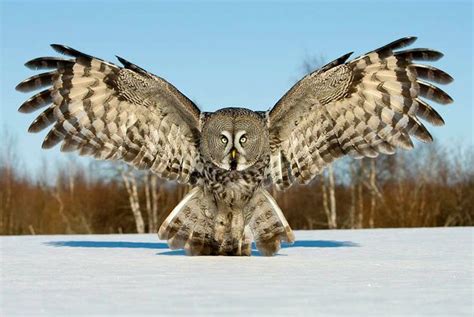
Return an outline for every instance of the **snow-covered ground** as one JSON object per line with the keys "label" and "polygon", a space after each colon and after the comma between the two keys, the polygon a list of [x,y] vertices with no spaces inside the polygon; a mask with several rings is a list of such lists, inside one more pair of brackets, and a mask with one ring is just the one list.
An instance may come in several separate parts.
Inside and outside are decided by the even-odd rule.
{"label": "snow-covered ground", "polygon": [[49,315],[157,315],[263,315],[312,316],[316,315],[399,316],[410,315],[473,316],[473,228],[437,228],[433,229],[419,229],[304,231],[296,232],[297,242],[292,246],[283,248],[277,257],[186,257],[182,251],[172,251],[154,235],[91,235],[0,237],[1,255],[0,316]]}

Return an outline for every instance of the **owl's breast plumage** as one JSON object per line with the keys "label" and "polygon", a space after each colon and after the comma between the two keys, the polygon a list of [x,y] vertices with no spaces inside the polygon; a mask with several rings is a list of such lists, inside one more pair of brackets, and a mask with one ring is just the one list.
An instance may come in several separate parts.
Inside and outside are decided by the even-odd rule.
{"label": "owl's breast plumage", "polygon": [[242,171],[221,169],[208,161],[202,161],[202,164],[198,164],[197,172],[198,176],[197,185],[203,186],[204,190],[212,194],[217,201],[224,203],[230,206],[243,206],[247,204],[253,196],[256,189],[263,185],[264,180],[265,180],[269,162],[269,156],[266,156],[250,167]]}

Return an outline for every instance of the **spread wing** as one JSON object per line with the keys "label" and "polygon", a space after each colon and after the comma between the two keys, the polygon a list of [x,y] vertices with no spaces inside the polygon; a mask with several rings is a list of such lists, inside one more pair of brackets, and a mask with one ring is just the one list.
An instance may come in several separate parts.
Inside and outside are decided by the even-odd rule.
{"label": "spread wing", "polygon": [[165,178],[187,182],[193,170],[198,153],[197,149],[200,135],[199,118],[200,112],[196,105],[182,94],[168,82],[119,57],[124,68],[61,45],[51,45],[55,50],[73,58],[43,57],[29,61],[24,65],[33,69],[54,69],[27,79],[19,84],[16,89],[23,92],[28,92],[45,87],[47,88],[32,97],[22,104],[18,111],[28,113],[47,107],[34,121],[29,128],[29,132],[37,132],[53,125],[42,144],[42,148],[50,148],[61,143],[61,151],[77,151],[82,155],[89,155],[99,159],[122,160],[140,169],[150,169],[155,173]]}
{"label": "spread wing", "polygon": [[285,188],[296,182],[306,183],[320,173],[324,167],[340,157],[350,155],[357,158],[368,157],[376,157],[379,153],[393,154],[397,148],[409,149],[413,147],[411,136],[425,142],[433,141],[431,136],[420,120],[420,118],[434,125],[444,125],[443,119],[423,98],[442,104],[452,103],[452,99],[443,91],[427,81],[440,84],[450,83],[453,79],[448,74],[434,67],[415,63],[414,61],[435,61],[442,57],[442,53],[429,49],[416,49],[398,50],[415,42],[415,36],[400,39],[348,62],[345,62],[351,54],[347,54],[303,78],[288,91],[276,104],[268,115],[270,134],[271,160],[270,170],[273,182],[281,189]]}

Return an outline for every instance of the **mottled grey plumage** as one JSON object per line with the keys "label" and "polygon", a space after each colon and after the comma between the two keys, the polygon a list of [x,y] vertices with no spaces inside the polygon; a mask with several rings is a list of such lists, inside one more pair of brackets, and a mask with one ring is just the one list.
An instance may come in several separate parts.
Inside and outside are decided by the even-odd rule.
{"label": "mottled grey plumage", "polygon": [[324,167],[343,155],[350,155],[356,158],[393,154],[398,147],[408,149],[413,147],[411,136],[427,142],[433,140],[420,119],[435,125],[445,124],[440,115],[420,97],[444,104],[451,103],[452,99],[440,89],[424,80],[440,84],[448,84],[453,80],[448,74],[431,66],[417,64],[413,61],[434,61],[442,57],[441,53],[428,49],[399,50],[417,39],[408,36],[347,62],[350,54],[346,54],[303,78],[282,97],[270,111],[262,113],[240,108],[226,108],[213,113],[201,113],[196,105],[166,81],[121,58],[121,67],[61,45],[52,45],[55,50],[73,58],[42,57],[25,64],[32,69],[54,69],[49,72],[29,78],[18,85],[16,89],[26,92],[49,86],[22,104],[19,111],[28,113],[46,107],[29,128],[29,132],[37,132],[54,125],[43,142],[43,149],[61,143],[61,151],[74,151],[100,159],[123,160],[140,169],[148,169],[164,178],[190,184],[194,187],[171,213],[160,228],[159,237],[168,241],[171,248],[184,248],[190,255],[250,255],[252,238],[263,255],[273,255],[279,250],[281,241],[294,242],[294,236],[280,209],[264,187],[272,183],[282,190],[294,183],[306,183],[320,173]]}

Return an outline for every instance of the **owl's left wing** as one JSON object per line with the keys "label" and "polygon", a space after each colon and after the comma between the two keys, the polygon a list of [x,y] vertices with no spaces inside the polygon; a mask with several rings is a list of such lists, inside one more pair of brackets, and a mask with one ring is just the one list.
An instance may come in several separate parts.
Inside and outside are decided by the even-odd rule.
{"label": "owl's left wing", "polygon": [[35,69],[54,69],[27,79],[16,87],[18,91],[28,92],[44,87],[48,87],[23,103],[18,111],[29,113],[47,107],[34,121],[29,128],[29,132],[37,132],[53,125],[41,146],[47,149],[61,143],[61,151],[78,151],[80,155],[89,155],[99,159],[122,160],[140,169],[148,169],[162,177],[183,182],[188,182],[196,164],[200,134],[200,112],[196,105],[165,80],[121,58],[122,67],[88,55],[63,45],[51,45],[55,50],[72,58],[44,57],[38,58],[26,63],[27,67]]}
{"label": "owl's left wing", "polygon": [[415,42],[415,36],[400,39],[346,63],[351,54],[347,54],[304,77],[282,97],[268,114],[271,153],[270,170],[272,181],[282,190],[295,182],[306,183],[320,173],[324,167],[340,157],[350,155],[357,158],[366,157],[376,157],[379,153],[393,154],[397,147],[408,149],[413,147],[410,135],[424,142],[432,142],[432,137],[421,122],[420,118],[434,125],[443,125],[444,121],[437,112],[420,97],[442,104],[452,103],[452,99],[443,90],[421,79],[440,84],[446,84],[452,81],[452,77],[440,70],[431,66],[416,64],[415,60],[434,61],[442,57],[442,53],[429,49],[418,49],[398,50]]}

